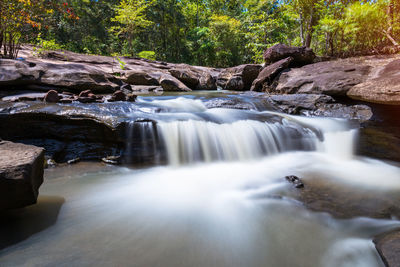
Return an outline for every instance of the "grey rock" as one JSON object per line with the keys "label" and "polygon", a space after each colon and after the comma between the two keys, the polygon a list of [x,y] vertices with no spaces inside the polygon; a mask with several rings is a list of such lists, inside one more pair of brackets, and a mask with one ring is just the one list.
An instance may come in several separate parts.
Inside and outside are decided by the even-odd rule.
{"label": "grey rock", "polygon": [[394,105],[400,105],[400,60],[394,60],[388,64],[380,71],[378,73],[376,77],[372,77],[361,83],[354,86],[347,92],[347,96],[354,99],[368,102],[385,104]]}
{"label": "grey rock", "polygon": [[4,141],[0,141],[0,211],[2,210],[20,208],[36,203],[39,192],[39,188],[43,181],[44,157],[44,149],[38,147]]}
{"label": "grey rock", "polygon": [[324,94],[332,96],[345,96],[348,91],[354,86],[364,81],[370,71],[370,67],[365,65],[359,64],[348,63],[340,61],[331,61],[312,64],[299,68],[294,68],[289,71],[282,73],[275,87],[269,87],[267,91],[270,93],[279,94]]}

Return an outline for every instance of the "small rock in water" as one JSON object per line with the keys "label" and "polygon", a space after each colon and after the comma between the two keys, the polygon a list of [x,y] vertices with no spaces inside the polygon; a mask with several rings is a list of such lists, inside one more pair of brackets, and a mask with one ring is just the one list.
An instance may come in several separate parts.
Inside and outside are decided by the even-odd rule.
{"label": "small rock in water", "polygon": [[69,98],[62,98],[62,100],[61,98],[59,102],[62,103],[72,103],[73,100]]}
{"label": "small rock in water", "polygon": [[91,97],[89,95],[93,94],[91,90],[84,90],[86,91],[81,91],[79,95],[79,97]]}
{"label": "small rock in water", "polygon": [[52,159],[48,159],[45,161],[44,168],[52,168],[57,166],[57,163]]}
{"label": "small rock in water", "polygon": [[77,99],[79,102],[84,103],[91,103],[96,102],[96,99],[95,98],[87,97],[83,97],[79,96]]}
{"label": "small rock in water", "polygon": [[128,94],[127,97],[127,101],[131,102],[135,102],[137,98],[137,95],[133,94]]}
{"label": "small rock in water", "polygon": [[294,175],[290,175],[285,177],[288,182],[292,183],[295,187],[296,188],[304,188],[304,185],[300,178]]}
{"label": "small rock in water", "polygon": [[68,164],[75,164],[79,162],[80,162],[81,159],[78,157],[79,158],[75,158],[67,161]]}
{"label": "small rock in water", "polygon": [[105,163],[115,165],[119,165],[121,162],[121,157],[119,156],[109,156],[101,159]]}
{"label": "small rock in water", "polygon": [[58,92],[54,90],[51,90],[47,92],[44,98],[44,101],[50,103],[57,103],[60,99]]}
{"label": "small rock in water", "polygon": [[119,90],[115,92],[114,92],[110,99],[108,101],[112,102],[119,101],[126,101],[127,97],[125,93],[120,90]]}

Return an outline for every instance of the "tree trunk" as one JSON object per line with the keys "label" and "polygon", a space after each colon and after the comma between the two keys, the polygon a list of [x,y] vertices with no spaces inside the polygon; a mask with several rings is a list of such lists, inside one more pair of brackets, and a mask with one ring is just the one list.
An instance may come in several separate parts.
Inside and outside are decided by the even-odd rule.
{"label": "tree trunk", "polygon": [[301,42],[303,46],[305,45],[304,34],[304,29],[303,16],[301,12],[300,13],[300,36]]}
{"label": "tree trunk", "polygon": [[314,21],[314,8],[311,9],[310,19],[308,27],[305,45],[306,47],[310,48],[311,44],[313,31]]}

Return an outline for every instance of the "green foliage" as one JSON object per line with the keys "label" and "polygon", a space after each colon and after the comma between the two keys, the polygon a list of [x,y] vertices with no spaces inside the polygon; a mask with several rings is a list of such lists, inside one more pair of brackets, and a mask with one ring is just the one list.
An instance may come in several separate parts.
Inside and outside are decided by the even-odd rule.
{"label": "green foliage", "polygon": [[142,51],[137,55],[141,58],[143,58],[151,60],[156,60],[156,55],[154,51]]}
{"label": "green foliage", "polygon": [[[393,0],[222,0],[38,0],[1,0],[0,5],[0,48],[7,44],[2,56],[15,57],[19,42],[32,42],[39,45],[43,50],[61,48],[83,53],[109,55],[113,54],[135,56],[172,62],[221,67],[226,67],[246,63],[262,63],[263,50],[275,44],[280,43],[297,46],[305,45],[311,47],[320,55],[343,56],[369,53],[373,51],[384,51],[388,47],[400,50],[400,1]],[[35,37],[40,33],[39,40]]]}
{"label": "green foliage", "polygon": [[118,37],[123,36],[127,37],[129,48],[129,52],[134,56],[133,41],[134,35],[146,28],[150,26],[153,22],[147,19],[145,11],[152,5],[153,1],[141,0],[122,0],[119,4],[115,9],[116,13],[115,17],[110,20],[113,22],[117,22],[118,24],[110,28],[110,31],[117,35]]}
{"label": "green foliage", "polygon": [[63,49],[63,46],[59,44],[58,45],[54,39],[46,40],[42,38],[40,33],[36,39],[36,45],[33,49],[34,53],[34,55],[39,56],[41,56],[42,55],[44,51],[55,50],[59,50]]}

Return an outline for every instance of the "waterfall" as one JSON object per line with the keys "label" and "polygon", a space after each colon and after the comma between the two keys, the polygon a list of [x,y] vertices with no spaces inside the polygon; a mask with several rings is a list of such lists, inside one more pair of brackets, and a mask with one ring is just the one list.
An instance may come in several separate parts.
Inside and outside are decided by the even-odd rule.
{"label": "waterfall", "polygon": [[127,131],[127,142],[125,156],[127,162],[147,163],[158,164],[167,163],[171,165],[193,164],[199,162],[230,161],[245,161],[290,151],[317,151],[343,158],[351,158],[353,154],[353,146],[356,130],[350,130],[349,124],[343,120],[324,118],[309,118],[294,116],[268,111],[228,109],[220,108],[207,108],[202,101],[182,98],[165,100],[155,100],[144,103],[146,112],[139,113],[141,120],[129,123]]}
{"label": "waterfall", "polygon": [[265,155],[271,155],[286,151],[295,150],[315,150],[317,138],[311,130],[291,126],[287,126],[277,123],[269,123],[250,120],[243,120],[231,123],[223,124],[219,124],[211,122],[190,120],[188,121],[162,122],[157,125],[159,134],[165,145],[167,152],[168,162],[173,165],[178,165],[184,163],[244,160],[259,158]]}

